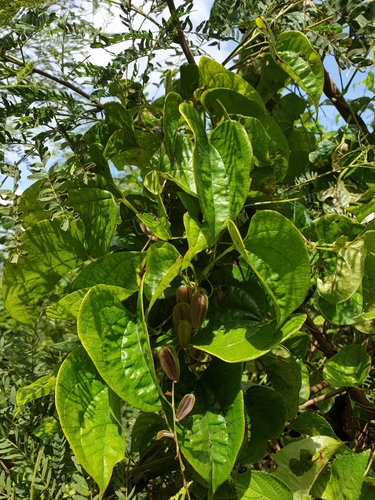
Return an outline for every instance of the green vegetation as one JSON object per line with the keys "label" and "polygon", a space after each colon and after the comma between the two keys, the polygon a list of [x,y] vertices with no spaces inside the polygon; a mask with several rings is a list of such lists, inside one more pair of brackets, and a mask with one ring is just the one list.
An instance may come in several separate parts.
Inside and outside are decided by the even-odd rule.
{"label": "green vegetation", "polygon": [[[123,33],[109,34],[94,26],[74,3],[11,6],[15,13],[0,10],[0,23],[13,16],[0,41],[0,138],[3,145],[1,171],[4,177],[1,242],[5,251],[2,281],[3,303],[0,310],[0,499],[158,498],[167,499],[370,500],[375,497],[374,437],[375,387],[373,367],[375,323],[375,188],[373,115],[374,75],[371,70],[375,31],[374,1],[276,2],[215,0],[209,18],[194,28],[190,18],[200,2],[186,1],[178,8],[169,0],[140,6],[127,2],[103,7],[121,9]],[[105,68],[84,57],[99,47],[110,51],[124,41],[126,45]],[[351,69],[351,80],[339,90],[325,67],[327,56],[333,56],[339,70]],[[222,64],[203,54],[204,46],[231,42],[233,51]],[[334,105],[345,124],[327,130],[320,107]],[[351,101],[345,97],[362,68],[367,94]],[[32,183],[20,196],[16,192],[27,165]],[[167,49],[175,51],[164,65],[158,61]],[[156,70],[158,95],[149,98]]]}

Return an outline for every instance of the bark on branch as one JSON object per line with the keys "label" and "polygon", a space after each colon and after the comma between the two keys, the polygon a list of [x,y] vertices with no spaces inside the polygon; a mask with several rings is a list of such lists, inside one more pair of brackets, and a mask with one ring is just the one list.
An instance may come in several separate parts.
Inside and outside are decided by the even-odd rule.
{"label": "bark on branch", "polygon": [[357,124],[365,134],[370,133],[364,121],[358,114],[353,111],[348,103],[340,92],[327,71],[324,68],[324,92],[325,94],[336,108],[345,121],[350,124]]}
{"label": "bark on branch", "polygon": [[[175,39],[175,43],[178,43],[181,47],[183,51],[186,58],[190,64],[196,64],[193,56],[181,27],[180,21],[177,18],[174,22],[174,24],[177,29],[177,34]],[[173,17],[176,11],[174,0],[167,0],[167,4],[170,12]]]}

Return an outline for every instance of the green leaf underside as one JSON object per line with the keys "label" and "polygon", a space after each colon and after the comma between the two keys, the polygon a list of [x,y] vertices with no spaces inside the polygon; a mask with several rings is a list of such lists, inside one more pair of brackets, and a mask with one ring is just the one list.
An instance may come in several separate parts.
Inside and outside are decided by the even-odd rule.
{"label": "green leaf underside", "polygon": [[279,213],[265,210],[256,213],[253,217],[247,234],[242,243],[239,233],[234,229],[233,223],[229,223],[228,228],[235,246],[255,272],[264,287],[270,295],[273,301],[278,323],[281,324],[304,300],[310,285],[310,264],[304,241],[300,233],[292,223]]}
{"label": "green leaf underside", "polygon": [[273,387],[284,399],[287,413],[287,419],[290,420],[295,417],[298,411],[299,401],[299,397],[302,381],[300,367],[289,351],[285,347],[280,345],[264,356],[260,360],[266,371]]}
{"label": "green leaf underside", "polygon": [[278,478],[273,475],[264,472],[249,470],[244,473],[234,477],[234,482],[238,500],[293,500],[293,496],[292,492],[286,484]]}
{"label": "green leaf underside", "polygon": [[52,221],[48,220],[41,221],[25,231],[20,238],[22,242],[22,251],[28,254],[20,256],[16,264],[7,261],[5,266],[3,280],[3,295],[7,311],[18,321],[31,325],[35,323],[44,300],[63,276],[88,258],[88,254],[84,246],[85,232],[83,223],[79,220],[71,223],[65,232],[60,229],[63,218],[57,218]]}
{"label": "green leaf underside", "polygon": [[288,444],[281,450],[274,455],[275,460],[277,464],[277,468],[274,475],[279,478],[287,484],[292,491],[294,500],[303,500],[304,496],[308,494],[316,479],[321,471],[337,450],[342,446],[342,442],[326,436],[318,436],[307,438]]}
{"label": "green leaf underside", "polygon": [[90,290],[84,298],[79,313],[77,323],[78,335],[100,374],[113,391],[128,403],[135,407],[147,412],[158,411],[160,408],[159,395],[154,376],[153,363],[147,335],[141,320],[134,317],[122,304],[110,288],[104,285],[98,285]]}
{"label": "green leaf underside", "polygon": [[252,148],[245,129],[237,122],[231,120],[223,122],[217,126],[209,139],[206,134],[203,123],[197,111],[190,105],[184,103],[180,105],[180,110],[194,134],[195,142],[193,161],[195,178],[198,196],[204,217],[211,231],[211,244],[213,244],[220,232],[225,226],[226,220],[235,218],[243,207],[250,187],[250,174],[253,159]]}
{"label": "green leaf underside", "polygon": [[342,347],[338,353],[336,354],[326,362],[323,371],[324,379],[333,387],[340,387],[344,386],[353,387],[358,386],[364,383],[369,373],[371,366],[371,358],[367,353],[365,347],[361,345],[348,345]]}
{"label": "green leaf underside", "polygon": [[146,258],[146,254],[142,252],[120,252],[118,253],[108,254],[91,263],[82,270],[72,285],[72,290],[77,290],[94,286],[100,284],[110,285],[122,288],[131,294],[138,290],[140,281],[140,273]]}
{"label": "green leaf underside", "polygon": [[277,56],[276,61],[288,75],[294,79],[308,95],[314,105],[318,109],[320,98],[323,92],[324,80],[324,69],[319,55],[313,48],[305,35],[297,31],[287,31],[280,34],[276,42]]}
{"label": "green leaf underside", "polygon": [[227,364],[215,358],[211,363],[201,379],[187,382],[191,387],[182,383],[177,389],[182,395],[193,390],[196,398],[193,410],[177,426],[178,439],[183,454],[187,460],[193,467],[209,484],[209,489],[214,493],[217,489],[228,477],[233,467],[243,439],[244,431],[244,410],[241,384],[242,364]]}
{"label": "green leaf underside", "polygon": [[339,249],[337,252],[336,264],[334,273],[326,276],[323,279],[317,278],[317,290],[320,296],[329,302],[338,303],[348,300],[356,291],[359,287],[362,281],[366,256],[366,248],[364,245],[364,240],[360,239],[345,247]]}
{"label": "green leaf underside", "polygon": [[191,342],[193,346],[213,355],[229,363],[234,363],[256,359],[269,351],[284,340],[300,329],[306,318],[305,314],[300,314],[293,316],[280,328],[278,328],[275,320],[264,323],[254,320],[251,313],[243,311],[233,317],[231,310],[226,316],[226,310],[220,311],[215,311],[213,317],[204,328],[200,330],[192,337]]}
{"label": "green leaf underside", "polygon": [[56,389],[56,405],[62,428],[78,460],[99,485],[101,498],[109,483],[114,465],[123,458],[125,451],[125,438],[121,425],[120,400],[108,387],[102,380],[84,349],[80,347],[66,358],[61,367],[57,378]]}
{"label": "green leaf underside", "polygon": [[292,429],[302,434],[309,436],[328,436],[334,439],[338,439],[334,432],[331,426],[324,417],[316,413],[309,411],[305,411],[304,413],[300,413],[295,420],[293,424]]}

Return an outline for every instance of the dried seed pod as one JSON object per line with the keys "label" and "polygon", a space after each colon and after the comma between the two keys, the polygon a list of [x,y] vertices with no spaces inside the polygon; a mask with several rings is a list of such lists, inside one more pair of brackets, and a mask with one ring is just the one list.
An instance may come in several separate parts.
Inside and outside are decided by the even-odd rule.
{"label": "dried seed pod", "polygon": [[193,295],[191,304],[192,316],[192,322],[191,322],[193,330],[194,331],[198,330],[202,325],[205,319],[208,308],[208,304],[209,302],[206,290],[202,288],[198,288]]}
{"label": "dried seed pod", "polygon": [[192,288],[187,285],[182,285],[176,289],[176,298],[178,303],[182,302],[184,303],[191,304],[192,294],[192,290],[190,289]]}
{"label": "dried seed pod", "polygon": [[192,327],[190,323],[185,320],[181,320],[178,326],[177,332],[177,336],[178,340],[181,349],[186,349],[186,348],[189,344],[191,336]]}
{"label": "dried seed pod", "polygon": [[180,402],[177,409],[176,414],[176,421],[178,422],[180,421],[187,416],[188,413],[190,413],[194,406],[195,402],[195,397],[194,393],[190,393],[190,394],[185,395]]}
{"label": "dried seed pod", "polygon": [[190,305],[184,302],[181,302],[176,304],[173,310],[173,313],[172,318],[174,327],[177,333],[178,327],[181,321],[186,321],[191,324],[192,322],[192,310]]}
{"label": "dried seed pod", "polygon": [[180,375],[180,366],[178,356],[175,349],[171,344],[160,349],[159,354],[160,363],[162,368],[169,379],[176,383],[178,382]]}
{"label": "dried seed pod", "polygon": [[174,439],[174,437],[175,437],[173,432],[165,430],[162,430],[157,433],[156,440],[159,440],[165,437],[171,438]]}

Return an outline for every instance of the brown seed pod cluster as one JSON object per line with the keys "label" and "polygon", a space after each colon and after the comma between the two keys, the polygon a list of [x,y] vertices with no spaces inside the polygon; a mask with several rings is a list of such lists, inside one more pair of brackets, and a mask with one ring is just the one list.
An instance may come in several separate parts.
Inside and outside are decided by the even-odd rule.
{"label": "brown seed pod cluster", "polygon": [[177,304],[174,308],[172,317],[174,326],[181,349],[186,349],[190,342],[191,333],[198,330],[202,325],[205,319],[208,308],[208,298],[206,290],[200,287],[192,288],[187,285],[183,285],[177,288],[176,293]]}

